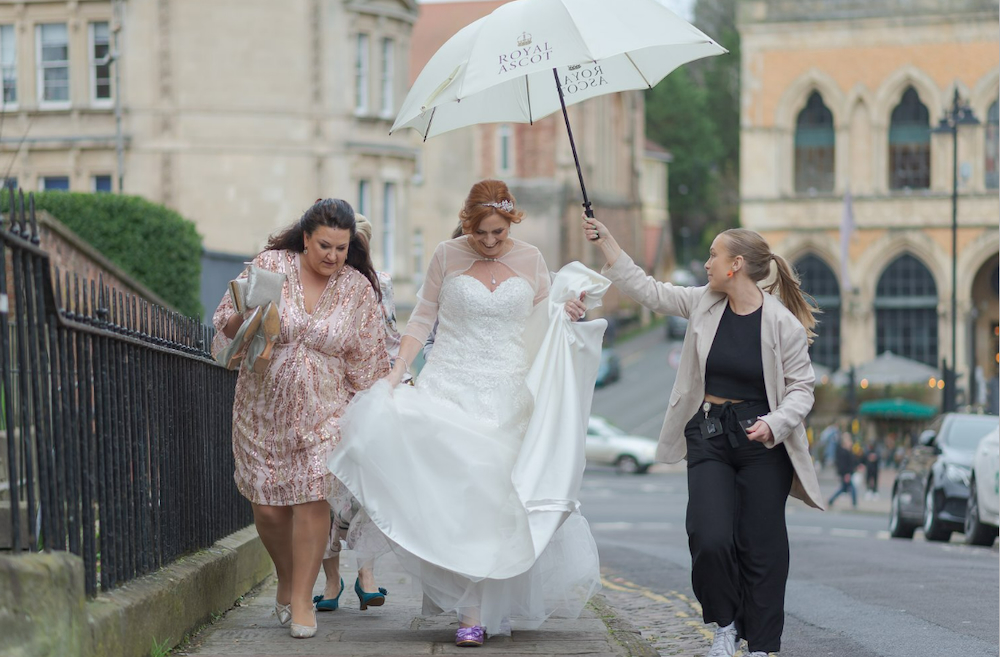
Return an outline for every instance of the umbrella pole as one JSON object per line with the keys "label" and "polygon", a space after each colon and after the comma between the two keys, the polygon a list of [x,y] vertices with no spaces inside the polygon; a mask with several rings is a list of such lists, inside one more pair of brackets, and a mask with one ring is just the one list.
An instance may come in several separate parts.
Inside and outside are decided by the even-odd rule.
{"label": "umbrella pole", "polygon": [[581,167],[567,111],[562,88],[557,69],[553,67],[553,71],[565,122],[577,171],[584,201],[583,205],[587,217],[593,218],[594,214],[589,200],[587,194]]}

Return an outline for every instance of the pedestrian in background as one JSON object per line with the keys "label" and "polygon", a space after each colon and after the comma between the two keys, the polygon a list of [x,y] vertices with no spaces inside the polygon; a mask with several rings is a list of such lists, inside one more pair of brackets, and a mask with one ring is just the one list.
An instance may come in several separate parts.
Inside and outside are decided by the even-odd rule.
{"label": "pedestrian in background", "polygon": [[[806,300],[789,265],[757,233],[743,229],[726,230],[714,239],[707,262],[708,286],[682,287],[656,281],[633,262],[601,222],[584,217],[584,235],[600,247],[608,262],[602,272],[632,299],[656,312],[689,318],[687,333],[657,452],[657,461],[675,462],[687,457],[689,499],[686,524],[692,560],[692,585],[703,610],[704,623],[718,623],[709,657],[732,657],[739,637],[746,639],[748,657],[763,657],[779,650],[784,618],[784,597],[790,559],[784,506],[790,493],[817,508],[823,507],[803,423],[813,404],[814,374],[808,352],[815,311]],[[774,264],[777,280],[765,292],[759,285],[771,272]]]}
{"label": "pedestrian in background", "polygon": [[[366,246],[357,236],[353,208],[342,199],[318,200],[297,222],[269,240],[266,249],[253,260],[253,266],[286,275],[280,302],[280,336],[267,370],[260,374],[244,367],[237,380],[233,413],[234,478],[240,493],[250,500],[258,533],[275,566],[277,577],[275,612],[281,625],[291,624],[291,636],[301,638],[315,636],[317,628],[311,595],[330,532],[330,506],[326,500],[334,482],[325,461],[340,439],[339,417],[355,393],[365,389],[390,371],[386,350],[378,280]],[[212,319],[217,331],[213,351],[221,350],[235,335],[243,321],[227,291]]]}
{"label": "pedestrian in background", "polygon": [[879,498],[878,489],[878,481],[881,457],[881,452],[876,442],[870,442],[864,456],[865,476],[866,489],[865,494],[865,499],[870,500],[876,500]]}
{"label": "pedestrian in background", "polygon": [[[329,500],[332,510],[330,537],[323,558],[322,566],[325,576],[325,584],[323,593],[312,598],[317,611],[334,611],[339,608],[340,598],[344,590],[344,582],[340,575],[340,553],[344,542],[357,558],[358,577],[354,587],[364,610],[369,606],[382,606],[388,593],[385,588],[376,587],[373,573],[374,559],[389,549],[380,532],[371,525],[370,519],[348,490],[334,480]],[[397,328],[394,298],[391,276],[387,272],[377,271],[381,300],[381,307],[386,348],[390,366],[399,352],[400,334]],[[367,251],[371,254],[372,225],[364,215],[355,213],[356,233]]]}
{"label": "pedestrian in background", "polygon": [[833,503],[841,494],[850,492],[853,508],[857,508],[857,495],[852,476],[858,467],[858,461],[854,451],[853,437],[849,432],[843,432],[835,456],[836,469],[840,483],[838,490],[832,495],[828,502],[828,506],[832,507]]}

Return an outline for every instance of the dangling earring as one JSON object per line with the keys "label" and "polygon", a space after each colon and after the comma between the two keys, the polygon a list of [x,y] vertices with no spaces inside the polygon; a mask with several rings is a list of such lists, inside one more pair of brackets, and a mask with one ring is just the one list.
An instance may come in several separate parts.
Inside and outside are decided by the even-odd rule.
{"label": "dangling earring", "polygon": [[727,272],[727,278],[732,278],[734,274],[733,270],[731,270]]}
{"label": "dangling earring", "polygon": [[308,254],[308,247],[304,247],[303,252],[304,256],[306,254]]}

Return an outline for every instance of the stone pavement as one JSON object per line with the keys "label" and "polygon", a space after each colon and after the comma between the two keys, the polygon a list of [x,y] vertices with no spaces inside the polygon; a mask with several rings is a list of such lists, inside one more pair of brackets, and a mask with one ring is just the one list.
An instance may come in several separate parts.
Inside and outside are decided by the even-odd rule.
{"label": "stone pavement", "polygon": [[[511,637],[490,638],[482,648],[458,648],[453,643],[458,621],[451,615],[428,617],[420,616],[421,598],[413,590],[409,576],[402,571],[391,554],[380,559],[377,570],[378,583],[389,591],[386,605],[361,612],[352,586],[356,575],[350,551],[342,556],[345,587],[339,611],[318,613],[319,633],[312,639],[291,639],[288,628],[280,627],[273,613],[276,585],[273,578],[233,609],[176,649],[174,655],[263,657],[281,655],[326,656],[382,656],[401,657],[413,655],[461,654],[473,657],[481,653],[501,657],[518,657],[532,655],[586,655],[590,657],[656,657],[656,653],[599,595],[578,620],[551,619],[536,631],[514,631]],[[322,576],[315,593],[322,592]]]}

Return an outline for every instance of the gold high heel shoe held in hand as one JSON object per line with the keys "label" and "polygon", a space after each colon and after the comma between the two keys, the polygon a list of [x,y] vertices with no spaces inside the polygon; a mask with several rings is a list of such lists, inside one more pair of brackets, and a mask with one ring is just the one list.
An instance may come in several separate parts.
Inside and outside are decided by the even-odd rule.
{"label": "gold high heel shoe held in hand", "polygon": [[280,338],[280,315],[275,303],[271,302],[265,308],[261,327],[265,342],[265,346],[259,355],[257,355],[253,361],[253,371],[258,374],[263,374],[266,370],[270,362],[274,346]]}

